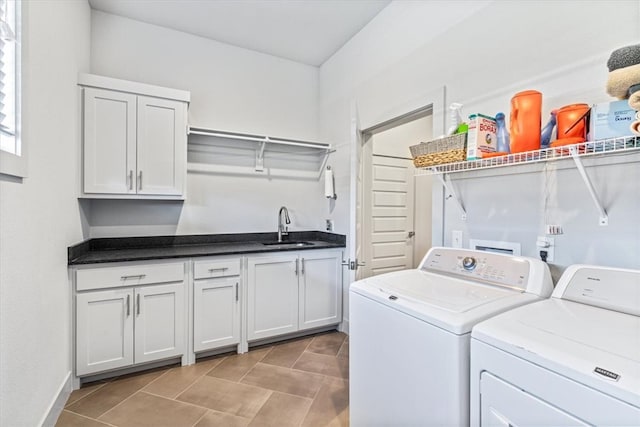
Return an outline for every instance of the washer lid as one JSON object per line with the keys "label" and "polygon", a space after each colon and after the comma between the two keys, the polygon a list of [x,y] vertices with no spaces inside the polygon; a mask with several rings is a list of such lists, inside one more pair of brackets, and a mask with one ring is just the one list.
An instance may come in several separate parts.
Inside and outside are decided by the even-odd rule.
{"label": "washer lid", "polygon": [[492,301],[519,293],[524,291],[511,289],[488,286],[453,278],[441,276],[422,271],[410,270],[398,273],[395,277],[373,276],[372,283],[378,286],[383,291],[395,296],[409,299],[417,303],[431,305],[455,313],[463,313]]}
{"label": "washer lid", "polygon": [[640,406],[640,317],[570,301],[552,298],[512,310],[480,323],[473,328],[472,337],[579,382],[595,388],[636,406]]}
{"label": "washer lid", "polygon": [[420,270],[405,270],[372,277],[355,282],[351,286],[350,291],[359,294],[458,335],[469,333],[476,323],[511,308],[538,300],[538,296],[518,290],[481,284]]}

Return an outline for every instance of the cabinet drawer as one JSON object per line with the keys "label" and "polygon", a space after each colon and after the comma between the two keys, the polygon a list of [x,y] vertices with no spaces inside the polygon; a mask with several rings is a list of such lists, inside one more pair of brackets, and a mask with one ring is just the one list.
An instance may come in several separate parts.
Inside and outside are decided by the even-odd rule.
{"label": "cabinet drawer", "polygon": [[78,291],[106,288],[143,285],[157,283],[179,282],[184,280],[184,263],[172,263],[170,264],[153,264],[84,269],[76,271],[76,285]]}
{"label": "cabinet drawer", "polygon": [[196,261],[194,264],[194,279],[213,278],[217,277],[236,276],[240,274],[240,261],[239,257],[234,259],[218,260]]}

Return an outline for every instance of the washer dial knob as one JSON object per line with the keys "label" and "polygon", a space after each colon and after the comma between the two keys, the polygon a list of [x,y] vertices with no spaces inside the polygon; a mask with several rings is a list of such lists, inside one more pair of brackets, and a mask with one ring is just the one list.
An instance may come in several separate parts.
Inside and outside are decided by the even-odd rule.
{"label": "washer dial knob", "polygon": [[464,269],[470,271],[474,270],[477,264],[477,262],[475,258],[471,257],[464,257],[462,261],[462,265]]}

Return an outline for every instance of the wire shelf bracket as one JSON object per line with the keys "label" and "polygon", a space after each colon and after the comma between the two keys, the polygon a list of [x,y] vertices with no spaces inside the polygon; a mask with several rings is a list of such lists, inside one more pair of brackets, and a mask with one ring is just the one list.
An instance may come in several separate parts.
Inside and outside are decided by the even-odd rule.
{"label": "wire shelf bracket", "polygon": [[448,175],[443,173],[435,173],[436,178],[439,180],[448,193],[445,197],[445,199],[453,198],[461,212],[461,219],[465,222],[467,218],[467,214],[462,201],[457,195],[454,189],[451,181]]}
{"label": "wire shelf bracket", "polygon": [[600,200],[590,179],[584,167],[579,155],[578,150],[576,146],[570,146],[569,149],[570,154],[591,197],[599,213],[599,226],[608,226],[608,215]]}

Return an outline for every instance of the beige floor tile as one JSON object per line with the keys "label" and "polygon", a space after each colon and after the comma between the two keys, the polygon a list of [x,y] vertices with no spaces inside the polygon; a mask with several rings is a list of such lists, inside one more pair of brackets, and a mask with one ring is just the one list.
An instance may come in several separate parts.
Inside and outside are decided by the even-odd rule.
{"label": "beige floor tile", "polygon": [[79,400],[83,398],[96,391],[108,383],[100,381],[98,382],[93,382],[83,386],[79,389],[73,391],[66,402],[65,407],[69,406]]}
{"label": "beige floor tile", "polygon": [[315,336],[306,351],[326,355],[336,356],[346,337],[345,333],[338,332],[329,333]]}
{"label": "beige floor tile", "polygon": [[241,383],[252,385],[272,390],[309,398],[313,398],[322,384],[323,377],[312,373],[297,371],[291,369],[260,363],[258,363],[241,381]]}
{"label": "beige floor tile", "polygon": [[108,425],[93,419],[89,418],[70,412],[66,410],[63,410],[58,419],[55,425],[57,427],[104,427]]}
{"label": "beige floor tile", "polygon": [[235,416],[233,415],[215,411],[208,411],[207,414],[193,427],[246,427],[252,419],[246,418]]}
{"label": "beige floor tile", "polygon": [[292,368],[295,369],[331,376],[348,379],[349,363],[348,359],[325,355],[312,353],[308,352],[304,352],[302,356],[298,360]]}
{"label": "beige floor tile", "polygon": [[290,368],[305,350],[312,340],[312,338],[305,338],[303,339],[299,339],[281,344],[277,344],[273,348],[260,362],[263,363]]}
{"label": "beige floor tile", "polygon": [[184,392],[177,397],[177,400],[187,402],[214,410],[248,418],[253,418],[272,393],[268,390],[243,384],[236,383],[208,376],[204,376],[198,380]]}
{"label": "beige floor tile", "polygon": [[342,345],[336,357],[348,359],[349,357],[349,344],[347,340],[345,340],[345,341]]}
{"label": "beige floor tile", "polygon": [[174,398],[182,392],[199,378],[205,375],[223,361],[225,357],[219,357],[202,361],[192,365],[181,367],[172,368],[155,380],[143,388],[143,391],[170,398]]}
{"label": "beige floor tile", "polygon": [[349,388],[348,381],[336,378],[326,377],[324,382],[306,416],[302,425],[304,427],[312,427],[332,425],[333,426],[348,426],[349,422]]}
{"label": "beige floor tile", "polygon": [[231,381],[238,381],[261,360],[271,351],[272,347],[267,347],[249,351],[246,353],[229,356],[207,374],[208,375],[213,377],[225,379]]}
{"label": "beige floor tile", "polygon": [[251,426],[270,427],[298,427],[303,420],[311,405],[312,400],[296,396],[274,392],[263,406],[249,425]]}
{"label": "beige floor tile", "polygon": [[68,406],[66,409],[79,414],[94,418],[97,418],[139,390],[164,373],[164,371],[154,371],[125,377],[110,382],[87,396]]}
{"label": "beige floor tile", "polygon": [[205,414],[206,409],[168,399],[143,392],[138,392],[119,405],[102,415],[98,420],[120,427],[191,427]]}

